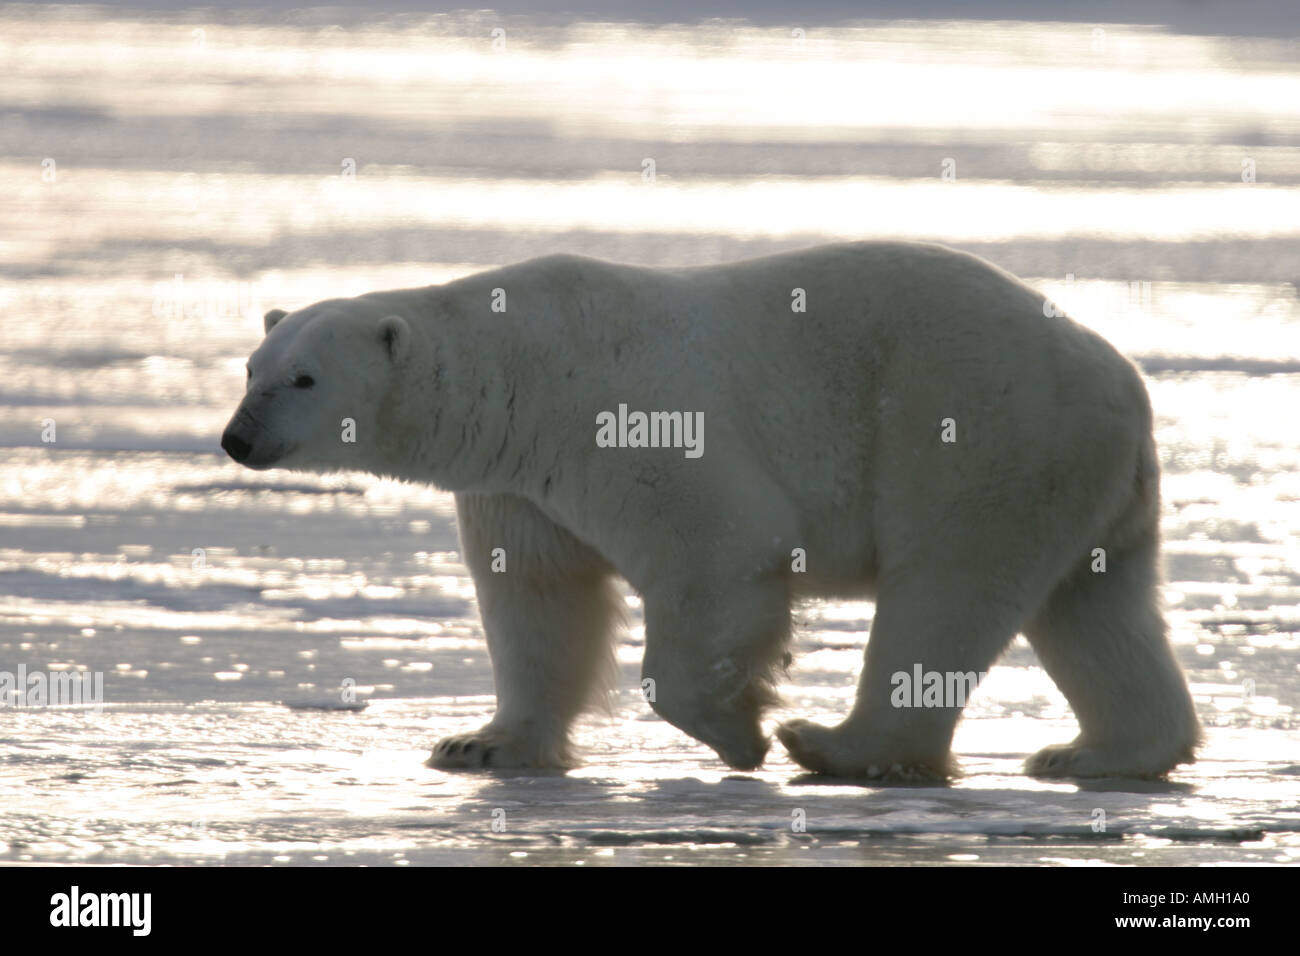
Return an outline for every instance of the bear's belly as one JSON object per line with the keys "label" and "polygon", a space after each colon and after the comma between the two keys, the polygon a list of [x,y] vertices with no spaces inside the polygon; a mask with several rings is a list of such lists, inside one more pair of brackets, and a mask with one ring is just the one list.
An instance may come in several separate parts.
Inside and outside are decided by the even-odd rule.
{"label": "bear's belly", "polygon": [[[792,596],[799,598],[868,598],[874,596],[877,571],[868,523],[864,519],[860,521],[847,521],[822,535],[810,535],[805,544],[790,547],[788,580]],[[796,546],[803,552],[796,552]]]}

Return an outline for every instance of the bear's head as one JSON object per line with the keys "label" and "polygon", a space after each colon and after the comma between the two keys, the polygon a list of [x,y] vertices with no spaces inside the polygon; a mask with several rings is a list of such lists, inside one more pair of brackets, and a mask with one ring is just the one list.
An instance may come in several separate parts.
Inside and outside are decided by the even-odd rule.
{"label": "bear's head", "polygon": [[221,447],[236,461],[253,469],[283,468],[321,472],[352,468],[373,471],[382,441],[381,427],[400,387],[413,342],[412,330],[401,316],[389,314],[381,302],[364,297],[325,301],[292,313],[275,308],[264,315],[265,339],[248,360],[246,393],[222,435]]}

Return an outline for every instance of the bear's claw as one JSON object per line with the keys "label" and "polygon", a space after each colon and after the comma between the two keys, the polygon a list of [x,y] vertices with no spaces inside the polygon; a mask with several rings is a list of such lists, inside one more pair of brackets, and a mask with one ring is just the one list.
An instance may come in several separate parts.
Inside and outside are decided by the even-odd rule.
{"label": "bear's claw", "polygon": [[475,739],[470,735],[442,739],[435,746],[428,762],[430,766],[462,769],[478,767],[487,768],[493,766],[493,759],[499,747],[493,745],[486,745]]}

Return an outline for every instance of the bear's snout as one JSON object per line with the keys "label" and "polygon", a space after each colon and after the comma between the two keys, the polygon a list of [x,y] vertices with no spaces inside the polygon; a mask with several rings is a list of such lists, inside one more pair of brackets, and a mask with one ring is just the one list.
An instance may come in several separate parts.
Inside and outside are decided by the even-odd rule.
{"label": "bear's snout", "polygon": [[236,435],[232,431],[228,430],[223,433],[221,447],[237,462],[243,462],[248,456],[251,450],[251,445]]}

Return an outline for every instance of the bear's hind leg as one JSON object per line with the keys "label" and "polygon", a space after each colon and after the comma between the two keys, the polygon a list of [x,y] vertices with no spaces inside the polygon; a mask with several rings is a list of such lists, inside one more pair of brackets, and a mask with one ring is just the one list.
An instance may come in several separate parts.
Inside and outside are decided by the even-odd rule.
{"label": "bear's hind leg", "polygon": [[571,724],[586,709],[608,704],[608,691],[617,677],[612,638],[625,606],[612,582],[612,570],[602,558],[523,499],[506,495],[457,495],[457,510],[464,557],[474,580],[493,669],[497,703],[496,716],[480,730],[439,740],[427,764],[440,769],[491,768],[567,768],[577,763],[568,738]]}
{"label": "bear's hind leg", "polygon": [[1044,748],[1026,762],[1027,773],[1040,776],[1097,777],[1159,777],[1180,763],[1191,762],[1200,739],[1200,727],[1184,676],[1175,659],[1158,604],[1158,541],[1154,521],[1137,544],[1126,551],[1108,552],[1106,570],[1094,572],[1086,565],[1060,584],[1026,628],[1026,635],[1044,667],[1069,702],[1080,725],[1080,734],[1073,742]]}
{"label": "bear's hind leg", "polygon": [[795,761],[813,772],[848,778],[938,782],[955,775],[957,768],[950,751],[952,737],[968,695],[1015,635],[1023,613],[1015,597],[999,600],[990,575],[941,568],[936,565],[882,582],[854,707],[843,722],[830,728],[804,720],[787,721],[777,729],[777,736]]}

